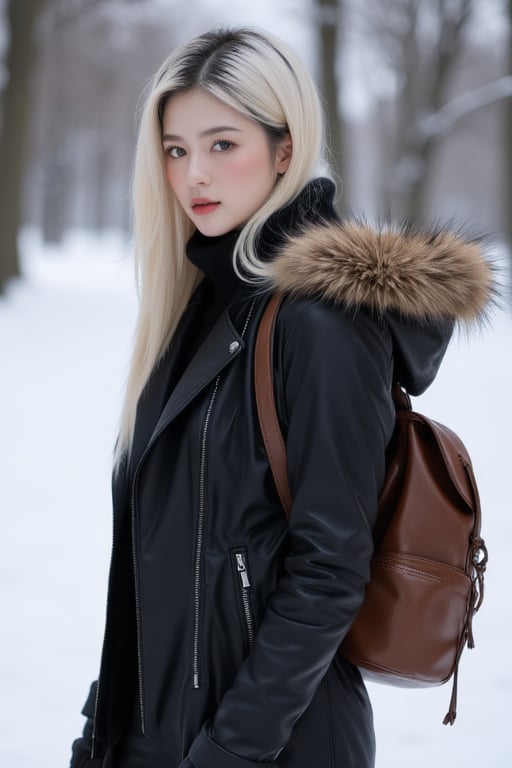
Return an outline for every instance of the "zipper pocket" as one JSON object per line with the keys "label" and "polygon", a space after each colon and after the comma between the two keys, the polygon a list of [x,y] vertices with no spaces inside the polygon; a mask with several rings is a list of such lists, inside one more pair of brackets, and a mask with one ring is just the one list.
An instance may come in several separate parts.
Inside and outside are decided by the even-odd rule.
{"label": "zipper pocket", "polygon": [[239,598],[240,596],[239,604],[241,608],[241,616],[243,625],[245,629],[249,648],[252,646],[254,639],[254,619],[251,601],[251,597],[252,585],[248,568],[247,550],[239,549],[232,552],[236,576]]}
{"label": "zipper pocket", "polygon": [[142,641],[141,602],[140,591],[140,581],[137,551],[137,532],[136,517],[135,494],[135,481],[134,479],[130,500],[131,525],[132,547],[132,564],[134,583],[136,626],[137,675],[138,679],[139,710],[142,734],[145,735],[145,716],[144,697],[143,678]]}

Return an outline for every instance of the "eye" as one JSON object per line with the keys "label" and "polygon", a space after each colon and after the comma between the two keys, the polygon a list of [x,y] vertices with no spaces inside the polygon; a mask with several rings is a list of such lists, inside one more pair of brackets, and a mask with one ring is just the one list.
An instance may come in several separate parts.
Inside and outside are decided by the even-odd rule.
{"label": "eye", "polygon": [[223,139],[215,141],[211,149],[216,152],[224,152],[229,150],[235,146],[233,142]]}
{"label": "eye", "polygon": [[164,148],[165,154],[172,158],[179,158],[185,156],[186,152],[182,147],[176,146],[168,146]]}

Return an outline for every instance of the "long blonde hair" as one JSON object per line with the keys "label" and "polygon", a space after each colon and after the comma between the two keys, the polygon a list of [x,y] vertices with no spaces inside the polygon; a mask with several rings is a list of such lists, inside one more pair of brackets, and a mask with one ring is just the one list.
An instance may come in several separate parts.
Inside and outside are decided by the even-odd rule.
{"label": "long blonde hair", "polygon": [[258,256],[256,246],[259,231],[270,215],[293,200],[318,169],[323,157],[324,143],[323,115],[315,85],[303,65],[282,41],[267,33],[251,27],[212,30],[179,47],[163,64],[154,79],[142,112],[135,158],[132,193],[134,228],[134,249],[140,305],[115,457],[116,466],[130,452],[138,400],[152,372],[173,336],[180,318],[201,275],[186,257],[185,248],[194,228],[166,182],[161,138],[163,108],[172,94],[200,87],[242,114],[256,121],[264,128],[273,148],[289,132],[292,142],[292,155],[286,174],[279,179],[267,200],[242,228],[233,253],[235,270],[245,279],[260,281],[266,277],[266,265]]}

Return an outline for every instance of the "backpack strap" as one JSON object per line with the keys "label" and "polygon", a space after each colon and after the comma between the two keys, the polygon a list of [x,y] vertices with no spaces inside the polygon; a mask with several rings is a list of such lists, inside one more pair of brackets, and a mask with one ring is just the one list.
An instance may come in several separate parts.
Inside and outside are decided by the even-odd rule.
{"label": "backpack strap", "polygon": [[273,377],[273,342],[274,330],[277,316],[284,297],[283,293],[274,293],[267,305],[261,319],[256,340],[254,361],[255,367],[255,393],[258,416],[261,432],[278,494],[287,518],[289,517],[292,502],[288,479],[286,448],[284,442],[276,408]]}
{"label": "backpack strap", "polygon": [[[273,344],[274,330],[278,313],[284,298],[284,293],[274,293],[266,306],[261,319],[256,340],[254,360],[254,383],[257,409],[260,428],[277,491],[286,516],[289,517],[292,501],[288,478],[286,449],[276,409],[273,375]],[[396,410],[411,411],[411,402],[407,393],[396,383],[391,391]]]}

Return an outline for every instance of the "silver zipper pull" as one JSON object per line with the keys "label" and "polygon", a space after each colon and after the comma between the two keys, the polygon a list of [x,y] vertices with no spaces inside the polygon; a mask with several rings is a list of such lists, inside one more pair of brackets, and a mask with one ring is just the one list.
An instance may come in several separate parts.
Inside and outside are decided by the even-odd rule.
{"label": "silver zipper pull", "polygon": [[245,559],[243,553],[236,553],[236,557],[237,569],[240,575],[242,583],[242,587],[246,588],[250,587],[250,582],[247,571]]}

